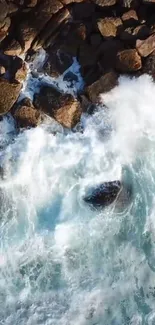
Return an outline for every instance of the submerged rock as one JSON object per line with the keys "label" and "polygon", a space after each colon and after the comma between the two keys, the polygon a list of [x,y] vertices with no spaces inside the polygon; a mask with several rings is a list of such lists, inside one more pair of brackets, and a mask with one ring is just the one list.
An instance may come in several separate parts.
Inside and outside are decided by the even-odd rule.
{"label": "submerged rock", "polygon": [[67,128],[73,128],[79,122],[81,115],[82,111],[81,106],[79,101],[71,95],[62,93],[57,89],[51,86],[44,86],[40,88],[40,93],[35,95],[34,102],[34,106],[39,109],[46,114],[50,116],[56,120],[56,121],[62,125]]}
{"label": "submerged rock", "polygon": [[42,117],[41,119],[41,114],[39,110],[35,109],[31,103],[25,100],[24,102],[23,100],[23,104],[17,106],[17,108],[14,113],[14,117],[18,127],[23,128],[31,127],[35,127],[39,124],[41,123]]}
{"label": "submerged rock", "polygon": [[129,202],[131,202],[132,195],[133,189],[132,191],[132,186],[127,184],[122,184],[124,183],[118,180],[116,181],[106,182],[97,186],[93,189],[92,189],[90,194],[89,194],[84,197],[84,201],[90,205],[95,208],[103,208],[108,206],[115,202],[116,203],[116,207],[120,210],[128,205]]}

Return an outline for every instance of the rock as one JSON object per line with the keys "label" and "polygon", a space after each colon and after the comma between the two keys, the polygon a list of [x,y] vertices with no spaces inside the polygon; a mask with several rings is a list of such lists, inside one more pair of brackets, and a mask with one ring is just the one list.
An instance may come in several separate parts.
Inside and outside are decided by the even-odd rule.
{"label": "rock", "polygon": [[100,19],[97,24],[100,32],[104,38],[115,37],[120,33],[121,25],[122,27],[122,22],[120,18],[111,17],[107,17],[109,18]]}
{"label": "rock", "polygon": [[[79,50],[78,60],[80,64],[82,67],[87,66],[94,66],[94,65],[97,61],[97,53],[93,47],[85,42],[84,42],[82,43],[81,44]],[[91,56],[90,54],[91,52]]]}
{"label": "rock", "polygon": [[144,4],[155,4],[155,0],[142,0]]}
{"label": "rock", "polygon": [[118,82],[118,76],[114,71],[110,71],[110,72],[105,73],[102,77],[91,85],[86,88],[85,91],[86,94],[91,102],[96,103],[99,101],[99,97],[102,93],[106,93],[113,89],[117,84]]}
{"label": "rock", "polygon": [[21,46],[17,40],[13,39],[12,41],[11,39],[11,42],[7,44],[7,45],[4,49],[4,54],[12,56],[18,56],[22,53],[22,49]]}
{"label": "rock", "polygon": [[63,80],[71,83],[76,82],[78,82],[78,78],[77,75],[70,71],[68,71],[64,76]]}
{"label": "rock", "polygon": [[1,75],[5,74],[6,70],[5,67],[0,65],[0,75]]}
{"label": "rock", "polygon": [[102,40],[102,36],[98,33],[93,33],[90,37],[90,41],[91,45],[95,48],[99,47],[99,45],[101,45]]}
{"label": "rock", "polygon": [[79,3],[84,1],[82,0],[61,0],[61,2],[65,5],[67,5],[71,3]]}
{"label": "rock", "polygon": [[73,58],[69,54],[65,53],[60,50],[56,51],[58,52],[51,51],[48,58],[43,67],[44,72],[45,72],[52,77],[57,77],[64,73],[72,64],[73,62]]}
{"label": "rock", "polygon": [[95,4],[100,6],[103,7],[110,7],[116,4],[117,0],[92,0],[94,4],[95,2]]}
{"label": "rock", "polygon": [[6,1],[4,0],[0,0],[0,22],[3,22],[6,17],[7,17],[8,13],[8,5]]}
{"label": "rock", "polygon": [[124,49],[124,45],[121,41],[114,39],[110,40],[109,40],[102,43],[98,50],[99,56],[99,64],[100,68],[103,73],[110,70],[111,69],[115,69],[116,64],[117,54],[119,51]]}
{"label": "rock", "polygon": [[61,47],[64,52],[68,53],[73,56],[77,56],[79,49],[80,45],[82,45],[84,40],[86,39],[86,28],[84,24],[76,23],[78,24],[71,24],[69,27],[69,29],[65,37],[65,41],[64,38],[64,36],[62,40],[61,41]]}
{"label": "rock", "polygon": [[142,72],[145,73],[146,73],[152,76],[152,77],[155,81],[155,50],[153,53],[146,58],[143,65],[143,69]]}
{"label": "rock", "polygon": [[39,0],[26,0],[26,6],[29,7],[35,7],[37,5],[38,1]]}
{"label": "rock", "polygon": [[123,73],[134,72],[141,69],[142,67],[142,63],[141,58],[138,53],[135,49],[130,49],[128,50],[120,51],[117,56],[117,60],[116,67],[118,71]]}
{"label": "rock", "polygon": [[55,88],[50,86],[44,86],[40,89],[40,93],[35,95],[34,102],[34,106],[53,118],[59,123],[65,127],[68,128],[73,128],[79,121],[82,113],[80,104],[72,95],[68,94],[64,94]]}
{"label": "rock", "polygon": [[152,35],[148,37],[148,38],[144,40],[140,40],[138,39],[136,43],[136,48],[138,52],[142,57],[146,57],[150,54],[155,50],[155,34],[152,34]]}
{"label": "rock", "polygon": [[39,124],[41,123],[41,115],[40,111],[31,106],[25,106],[19,105],[15,111],[13,115],[17,124],[18,127],[23,128],[31,127],[35,127]]}
{"label": "rock", "polygon": [[138,7],[139,3],[139,0],[121,0],[121,5],[126,8],[133,8]]}
{"label": "rock", "polygon": [[9,70],[10,74],[10,78],[14,81],[21,83],[25,80],[27,76],[27,72],[28,70],[25,62],[19,57],[11,57],[10,69]]}
{"label": "rock", "polygon": [[120,181],[114,181],[110,182],[106,182],[97,186],[96,188],[92,189],[91,194],[89,194],[84,197],[84,201],[89,204],[96,208],[102,207],[106,207],[113,203],[116,199],[122,188],[122,185]]}
{"label": "rock", "polygon": [[100,70],[99,66],[97,63],[91,66],[84,66],[80,68],[80,72],[84,80],[86,86],[90,85],[100,78],[102,74]]}
{"label": "rock", "polygon": [[21,22],[18,27],[24,52],[28,52],[27,51],[31,46],[33,42],[37,36],[48,22],[51,19],[52,15],[56,14],[63,6],[61,2],[58,0],[43,0],[45,1],[40,1],[38,5],[36,10],[33,12],[33,11],[27,16],[26,20]]}
{"label": "rock", "polygon": [[134,45],[137,39],[141,39],[142,40],[149,36],[150,32],[149,28],[145,25],[140,25],[135,28],[129,27],[127,28],[121,33],[120,38],[122,41],[131,42],[129,41],[133,42]]}
{"label": "rock", "polygon": [[89,3],[81,2],[83,3],[74,4],[73,8],[72,9],[72,16],[74,20],[81,20],[86,19],[93,16],[95,9],[95,5],[93,3]]}
{"label": "rock", "polygon": [[135,10],[129,10],[129,11],[124,13],[122,16],[122,20],[124,24],[126,27],[130,26],[134,27],[133,26],[138,24],[138,18],[137,14]]}
{"label": "rock", "polygon": [[0,81],[0,115],[2,115],[10,111],[10,110],[15,103],[19,96],[21,88],[21,84],[11,83],[10,82],[6,80],[1,78]]}

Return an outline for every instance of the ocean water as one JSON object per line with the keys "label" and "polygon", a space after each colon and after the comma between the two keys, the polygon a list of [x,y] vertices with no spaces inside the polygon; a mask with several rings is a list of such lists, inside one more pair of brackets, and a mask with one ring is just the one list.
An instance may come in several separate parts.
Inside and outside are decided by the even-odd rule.
{"label": "ocean water", "polygon": [[[1,146],[0,157],[1,168],[0,195],[0,325],[155,325],[155,319],[155,85],[149,76],[144,75],[136,79],[120,78],[118,87],[102,97],[103,106],[98,107],[93,115],[83,114],[80,127],[72,131],[65,130],[52,120],[46,122],[34,129],[24,130],[17,134],[13,119],[8,115],[0,123],[0,142]],[[133,192],[132,202],[120,211],[116,210],[114,205],[99,211],[91,209],[82,199],[90,187],[102,182],[122,179],[123,177],[132,184]],[[29,76],[23,91],[33,97],[33,81],[36,88],[36,81]]]}

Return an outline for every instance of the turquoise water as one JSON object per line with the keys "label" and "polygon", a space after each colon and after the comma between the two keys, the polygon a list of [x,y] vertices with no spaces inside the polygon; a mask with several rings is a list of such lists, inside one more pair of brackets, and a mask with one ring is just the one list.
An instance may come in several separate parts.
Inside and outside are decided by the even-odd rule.
{"label": "turquoise water", "polygon": [[[0,124],[0,139],[2,146],[0,157],[5,174],[0,183],[1,202],[0,245],[0,324],[11,325],[129,325],[155,325],[155,157],[155,86],[147,75],[137,79],[120,78],[120,86],[101,98],[108,108],[100,107],[93,116],[83,115],[81,122],[83,132],[74,132],[63,130],[54,122],[42,125],[34,129],[23,131],[17,135],[11,117],[6,117]],[[131,204],[119,211],[113,205],[101,211],[92,210],[83,201],[83,197],[90,186],[106,181],[120,179],[125,176],[132,183],[134,196]]]}

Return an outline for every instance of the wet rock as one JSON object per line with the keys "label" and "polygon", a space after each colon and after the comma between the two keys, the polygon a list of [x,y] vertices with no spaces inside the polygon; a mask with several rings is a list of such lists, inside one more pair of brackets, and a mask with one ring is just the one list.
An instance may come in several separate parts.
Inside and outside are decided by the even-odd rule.
{"label": "wet rock", "polygon": [[121,0],[120,3],[123,7],[128,8],[133,8],[138,7],[139,3],[139,0]]}
{"label": "wet rock", "polygon": [[84,201],[89,204],[96,208],[101,207],[106,207],[113,203],[117,198],[118,195],[122,188],[122,185],[120,181],[113,181],[111,182],[106,182],[102,184],[101,184],[92,190],[90,194],[89,194],[84,197]]}
{"label": "wet rock", "polygon": [[107,17],[109,18],[100,19],[97,24],[100,32],[104,38],[116,37],[119,33],[122,25],[122,22],[120,18],[111,17]]}
{"label": "wet rock", "polygon": [[31,127],[35,127],[39,124],[40,124],[42,119],[40,111],[36,109],[31,105],[30,107],[29,105],[27,106],[19,105],[15,111],[13,115],[17,124],[18,127],[23,128]]}
{"label": "wet rock", "polygon": [[1,78],[0,81],[0,115],[2,115],[10,111],[10,110],[15,103],[19,96],[21,88],[21,84],[11,83],[10,82],[6,80]]}
{"label": "wet rock", "polygon": [[61,0],[61,2],[65,5],[67,5],[71,3],[79,3],[84,1],[82,0]]}
{"label": "wet rock", "polygon": [[26,64],[20,57],[13,57],[12,59],[11,57],[10,71],[10,76],[12,80],[17,82],[21,83],[26,79],[27,75],[27,70],[28,72]]}
{"label": "wet rock", "polygon": [[85,89],[85,92],[91,102],[95,103],[99,101],[99,96],[103,93],[109,92],[111,90],[117,85],[118,81],[118,76],[114,71],[110,71],[110,72],[105,73],[102,77],[91,85],[89,86]]}
{"label": "wet rock", "polygon": [[68,94],[61,93],[60,91],[53,87],[49,86],[44,86],[40,89],[40,93],[35,95],[34,102],[34,106],[53,118],[62,125],[67,128],[72,128],[79,122],[81,115],[82,111],[81,110],[81,106],[77,99],[75,99],[72,95]]}
{"label": "wet rock", "polygon": [[29,7],[35,7],[37,5],[38,1],[39,0],[26,0],[26,6]]}
{"label": "wet rock", "polygon": [[144,4],[155,4],[155,0],[142,0]]}
{"label": "wet rock", "polygon": [[141,40],[145,39],[149,36],[150,32],[149,28],[145,25],[140,25],[135,28],[131,27],[127,28],[121,33],[120,37],[122,41],[129,42],[131,41],[134,45],[137,39],[141,39]]}
{"label": "wet rock", "polygon": [[78,20],[86,19],[93,16],[95,9],[95,5],[93,3],[89,3],[83,2],[82,3],[74,4],[73,8],[72,9],[72,15],[73,19]]}
{"label": "wet rock", "polygon": [[95,82],[96,81],[100,78],[102,74],[100,70],[99,66],[97,63],[91,66],[84,66],[80,68],[80,72],[84,80],[86,86],[88,86]]}
{"label": "wet rock", "polygon": [[94,66],[97,61],[97,53],[93,47],[85,42],[83,42],[80,46],[79,50],[78,59],[79,62],[82,67],[87,66]]}
{"label": "wet rock", "polygon": [[152,34],[152,35],[148,37],[148,38],[144,40],[140,40],[138,39],[136,43],[136,48],[138,52],[142,57],[146,57],[150,54],[155,50],[155,34]]}
{"label": "wet rock", "polygon": [[142,63],[141,58],[138,53],[135,49],[130,49],[128,50],[124,50],[119,52],[117,56],[117,60],[116,67],[118,71],[124,73],[133,72],[141,69],[142,67]]}
{"label": "wet rock", "polygon": [[98,33],[93,33],[90,37],[90,42],[93,47],[96,48],[100,46],[102,41],[102,36]]}
{"label": "wet rock", "polygon": [[69,71],[64,75],[64,76],[63,80],[66,81],[73,83],[71,82],[77,82],[78,80],[77,74],[76,76],[73,72]]}
{"label": "wet rock", "polygon": [[48,57],[46,62],[45,63],[43,67],[43,69],[45,72],[46,73],[52,77],[57,77],[64,73],[72,64],[73,63],[73,59],[71,55],[68,54],[63,52],[60,50],[56,51],[58,52],[51,51],[51,52]]}

